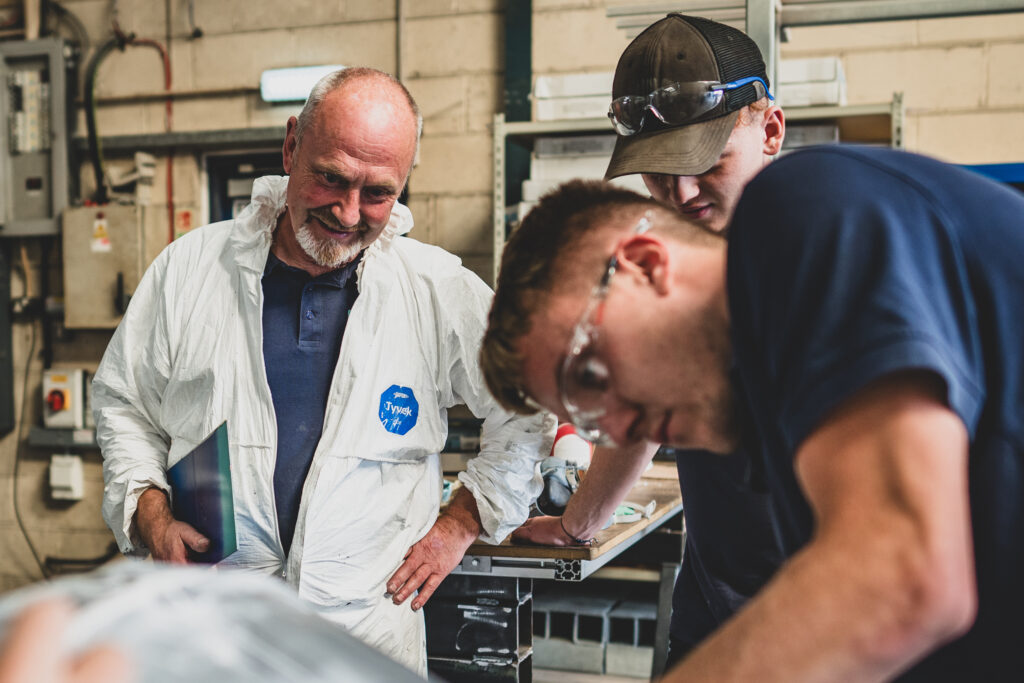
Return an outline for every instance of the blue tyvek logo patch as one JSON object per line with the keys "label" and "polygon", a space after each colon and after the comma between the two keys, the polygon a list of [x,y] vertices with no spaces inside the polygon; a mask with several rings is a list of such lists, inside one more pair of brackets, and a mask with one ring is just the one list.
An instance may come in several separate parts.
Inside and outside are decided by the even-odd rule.
{"label": "blue tyvek logo patch", "polygon": [[404,435],[416,424],[418,416],[418,403],[411,388],[396,385],[392,385],[381,395],[379,409],[379,418],[386,431],[400,435]]}

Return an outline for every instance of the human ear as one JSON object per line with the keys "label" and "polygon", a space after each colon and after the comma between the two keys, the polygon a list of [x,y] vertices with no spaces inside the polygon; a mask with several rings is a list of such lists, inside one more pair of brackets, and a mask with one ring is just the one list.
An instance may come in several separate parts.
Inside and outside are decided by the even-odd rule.
{"label": "human ear", "polygon": [[777,155],[780,151],[782,146],[785,132],[785,124],[783,110],[778,105],[772,105],[763,113],[764,145],[763,150],[765,155],[772,156]]}
{"label": "human ear", "polygon": [[295,133],[297,122],[297,118],[293,116],[288,119],[286,130],[286,136],[282,150],[282,166],[286,174],[291,174],[292,164],[292,158],[297,147],[297,140]]}
{"label": "human ear", "polygon": [[655,235],[643,234],[632,236],[622,243],[618,252],[620,268],[625,272],[630,272],[652,286],[658,294],[664,294],[667,288],[668,278],[669,253],[666,245],[662,239]]}

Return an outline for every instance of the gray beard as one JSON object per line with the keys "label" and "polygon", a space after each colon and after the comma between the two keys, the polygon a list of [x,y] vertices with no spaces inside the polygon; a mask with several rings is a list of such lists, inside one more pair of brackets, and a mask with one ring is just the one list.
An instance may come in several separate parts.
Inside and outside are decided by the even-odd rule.
{"label": "gray beard", "polygon": [[364,247],[361,239],[355,244],[343,245],[327,239],[318,239],[309,225],[310,221],[315,219],[310,218],[295,230],[296,240],[305,253],[318,265],[328,268],[336,268],[352,261]]}

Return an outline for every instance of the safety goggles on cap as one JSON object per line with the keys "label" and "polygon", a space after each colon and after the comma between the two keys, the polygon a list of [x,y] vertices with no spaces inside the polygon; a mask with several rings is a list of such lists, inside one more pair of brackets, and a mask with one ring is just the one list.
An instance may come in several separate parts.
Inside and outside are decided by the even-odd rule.
{"label": "safety goggles on cap", "polygon": [[[562,364],[559,380],[560,397],[572,424],[583,438],[599,446],[613,446],[614,442],[598,423],[616,403],[611,389],[610,372],[604,361],[595,354],[594,347],[597,340],[605,303],[612,279],[618,268],[618,256],[613,253],[608,262],[602,278],[592,291],[587,307],[574,329],[571,338],[568,352]],[[637,235],[645,233],[652,227],[652,212],[646,211],[631,232]]]}
{"label": "safety goggles on cap", "polygon": [[691,123],[720,104],[728,91],[752,84],[758,92],[758,99],[765,96],[774,100],[764,80],[759,77],[749,77],[726,83],[710,81],[674,82],[653,91],[647,95],[628,95],[612,100],[608,115],[619,135],[628,136],[639,133],[643,127],[649,110],[661,123],[670,126],[677,126]]}

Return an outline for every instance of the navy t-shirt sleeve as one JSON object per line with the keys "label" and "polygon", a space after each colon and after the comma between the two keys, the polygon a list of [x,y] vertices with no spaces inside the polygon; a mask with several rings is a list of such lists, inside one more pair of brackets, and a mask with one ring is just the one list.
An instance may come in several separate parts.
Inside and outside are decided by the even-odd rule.
{"label": "navy t-shirt sleeve", "polygon": [[983,396],[980,342],[977,338],[966,267],[948,218],[929,192],[910,176],[839,148],[797,153],[773,163],[751,182],[738,206],[729,250],[728,283],[737,366],[744,379],[754,408],[777,426],[791,456],[832,410],[871,381],[900,370],[922,369],[936,373],[946,382],[948,403],[974,434]]}

